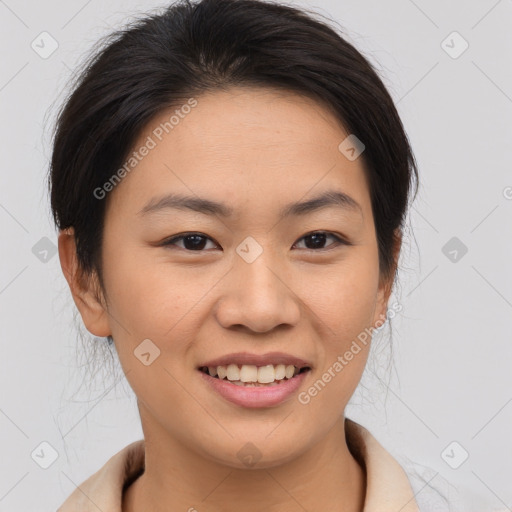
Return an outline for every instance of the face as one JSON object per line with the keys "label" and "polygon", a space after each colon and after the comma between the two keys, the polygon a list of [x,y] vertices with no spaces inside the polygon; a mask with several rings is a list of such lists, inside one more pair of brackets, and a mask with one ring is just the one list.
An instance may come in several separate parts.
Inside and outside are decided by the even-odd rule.
{"label": "face", "polygon": [[[184,109],[168,134],[162,127],[175,110],[162,112],[149,123],[133,147],[152,146],[129,173],[109,192],[102,249],[104,304],[76,300],[87,328],[96,335],[112,334],[125,374],[137,397],[145,435],[165,437],[200,457],[234,467],[244,467],[239,450],[250,441],[261,457],[260,466],[269,467],[292,459],[320,442],[340,418],[362,375],[370,345],[357,338],[383,318],[389,293],[379,278],[378,252],[369,192],[361,157],[351,161],[337,147],[349,135],[328,110],[310,99],[267,89],[235,88],[197,97],[197,106]],[[225,363],[253,363],[306,365],[309,369],[274,386],[243,388],[206,375],[198,369],[227,356]],[[180,206],[171,200],[171,195],[194,199]],[[217,204],[199,203],[200,198]],[[323,195],[324,201],[310,202]]]}

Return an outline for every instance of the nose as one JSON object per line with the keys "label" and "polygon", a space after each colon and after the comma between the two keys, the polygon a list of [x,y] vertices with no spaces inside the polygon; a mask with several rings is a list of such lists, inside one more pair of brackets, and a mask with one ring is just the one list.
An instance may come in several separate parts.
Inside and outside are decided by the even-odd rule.
{"label": "nose", "polygon": [[249,263],[236,256],[233,267],[226,277],[222,295],[217,303],[216,314],[217,320],[224,328],[246,328],[254,332],[262,333],[270,331],[281,325],[292,326],[296,325],[300,318],[300,299],[294,292],[292,283],[288,283],[283,269],[264,252],[254,261]]}

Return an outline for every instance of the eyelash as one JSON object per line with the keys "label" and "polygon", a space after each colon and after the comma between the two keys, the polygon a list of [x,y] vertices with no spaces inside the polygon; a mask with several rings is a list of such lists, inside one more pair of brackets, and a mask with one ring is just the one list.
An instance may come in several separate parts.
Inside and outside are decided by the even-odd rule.
{"label": "eyelash", "polygon": [[[332,249],[341,245],[349,246],[353,244],[348,241],[340,236],[328,231],[318,231],[314,231],[306,234],[302,236],[299,240],[301,240],[309,236],[317,234],[325,234],[334,238],[337,241],[326,248],[314,249],[310,249],[306,248],[305,250],[315,252],[319,252],[328,251]],[[176,245],[175,244],[176,241],[181,240],[189,236],[198,236],[214,241],[209,237],[203,233],[195,232],[189,232],[179,235],[178,235],[164,241],[161,245],[165,247]],[[190,250],[183,247],[178,248],[191,253],[195,252],[199,253],[206,251],[204,249],[198,250]]]}

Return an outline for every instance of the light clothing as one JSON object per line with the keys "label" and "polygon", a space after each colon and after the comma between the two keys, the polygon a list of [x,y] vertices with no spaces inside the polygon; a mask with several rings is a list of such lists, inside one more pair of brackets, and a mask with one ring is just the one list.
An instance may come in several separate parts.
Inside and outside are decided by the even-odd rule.
{"label": "light clothing", "polygon": [[[352,454],[365,468],[367,485],[363,512],[419,512],[418,505],[414,497],[414,493],[406,473],[399,464],[372,435],[369,431],[359,424],[346,417],[345,426],[347,444]],[[130,444],[109,459],[102,468],[91,476],[73,492],[57,512],[122,512],[122,504],[123,488],[131,483],[143,472],[145,455],[143,439]]]}

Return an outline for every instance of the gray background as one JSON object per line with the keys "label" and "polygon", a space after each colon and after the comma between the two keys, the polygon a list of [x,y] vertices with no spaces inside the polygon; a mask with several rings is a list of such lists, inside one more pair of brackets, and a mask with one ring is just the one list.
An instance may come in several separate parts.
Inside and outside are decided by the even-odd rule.
{"label": "gray background", "polygon": [[[339,21],[347,38],[376,65],[397,104],[420,166],[421,190],[408,218],[415,236],[409,232],[401,259],[401,280],[394,297],[404,310],[393,321],[393,355],[387,348],[388,328],[383,328],[362,381],[346,413],[367,427],[404,466],[415,468],[432,487],[449,481],[450,510],[500,511],[512,506],[512,344],[510,324],[512,309],[512,175],[511,160],[512,122],[512,0],[443,1],[314,0],[294,4],[312,8]],[[87,375],[73,317],[74,308],[55,253],[56,233],[50,221],[44,181],[50,150],[50,129],[70,75],[97,38],[124,23],[135,14],[165,4],[150,1],[114,0],[23,2],[19,0],[0,0],[1,67],[0,72],[1,145],[0,230],[1,238],[0,297],[1,360],[0,379],[0,512],[55,510],[72,490],[122,447],[142,436],[134,397],[127,383],[107,367],[91,381]],[[59,46],[52,55],[42,59],[41,52],[51,50],[51,40],[41,32],[47,31]],[[395,365],[387,369],[389,356]],[[465,40],[469,46],[460,56]]]}

